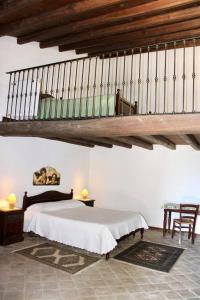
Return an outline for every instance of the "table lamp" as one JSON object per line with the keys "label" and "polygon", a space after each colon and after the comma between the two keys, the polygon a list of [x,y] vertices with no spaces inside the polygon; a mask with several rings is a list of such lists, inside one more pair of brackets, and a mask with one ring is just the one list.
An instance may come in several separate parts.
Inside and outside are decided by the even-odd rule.
{"label": "table lamp", "polygon": [[9,204],[9,209],[14,209],[16,204],[16,195],[12,193],[8,195],[7,200]]}
{"label": "table lamp", "polygon": [[88,197],[89,192],[88,191],[87,189],[83,189],[81,193],[82,196],[85,201]]}

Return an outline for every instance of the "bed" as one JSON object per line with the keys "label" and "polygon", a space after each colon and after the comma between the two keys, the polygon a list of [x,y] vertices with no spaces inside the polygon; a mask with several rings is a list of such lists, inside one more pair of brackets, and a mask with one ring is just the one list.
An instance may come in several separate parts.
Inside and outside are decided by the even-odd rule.
{"label": "bed", "polygon": [[74,118],[97,117],[101,116],[103,117],[107,116],[124,115],[133,115],[137,114],[137,102],[131,103],[128,100],[121,96],[120,90],[118,89],[116,94],[100,95],[79,98],[73,99],[57,99],[52,96],[53,95],[40,93],[40,97],[39,101],[37,117],[39,119],[51,119]]}
{"label": "bed", "polygon": [[106,255],[107,260],[109,258],[109,254],[116,246],[119,241],[129,235],[133,235],[140,230],[141,238],[143,238],[144,229],[148,229],[148,225],[142,216],[138,213],[127,211],[123,211],[107,209],[95,207],[89,207],[79,201],[73,199],[73,190],[69,193],[63,193],[56,191],[50,191],[30,197],[25,193],[23,201],[23,209],[25,210],[24,227],[24,232],[33,232],[48,239],[79,248],[102,255]]}

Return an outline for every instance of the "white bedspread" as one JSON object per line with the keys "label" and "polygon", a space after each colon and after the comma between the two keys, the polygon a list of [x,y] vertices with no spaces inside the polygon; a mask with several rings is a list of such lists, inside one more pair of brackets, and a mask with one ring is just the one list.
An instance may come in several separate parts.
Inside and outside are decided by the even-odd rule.
{"label": "white bedspread", "polygon": [[52,240],[100,254],[104,254],[109,252],[117,245],[116,240],[125,235],[139,228],[147,229],[148,227],[143,217],[138,213],[127,211],[122,211],[93,207],[88,207],[83,204],[83,206],[71,208],[64,208],[57,210],[44,211],[34,212],[27,210],[25,214],[24,231],[28,232],[32,231],[42,236]]}

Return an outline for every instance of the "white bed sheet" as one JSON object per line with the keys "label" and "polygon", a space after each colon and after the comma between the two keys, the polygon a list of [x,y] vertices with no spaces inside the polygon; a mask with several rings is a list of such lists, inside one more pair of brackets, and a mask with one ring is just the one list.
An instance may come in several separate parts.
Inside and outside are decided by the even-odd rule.
{"label": "white bed sheet", "polygon": [[35,211],[27,210],[25,213],[24,232],[32,231],[39,235],[55,241],[83,249],[100,254],[105,254],[114,249],[117,244],[116,240],[125,235],[139,228],[148,229],[148,225],[142,216],[138,213],[127,211],[123,211],[107,209],[95,207],[88,207],[83,204],[83,205],[71,208],[63,208],[59,210],[44,210],[38,212],[35,208]]}

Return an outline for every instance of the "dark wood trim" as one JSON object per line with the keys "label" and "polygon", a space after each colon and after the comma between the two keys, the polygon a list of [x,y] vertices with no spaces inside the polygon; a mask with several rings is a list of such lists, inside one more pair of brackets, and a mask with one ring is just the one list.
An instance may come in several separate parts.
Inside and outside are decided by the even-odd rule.
{"label": "dark wood trim", "polygon": [[[128,32],[136,32],[137,30],[141,30],[148,29],[149,27],[166,25],[167,24],[172,24],[177,26],[177,31],[180,31],[179,26],[179,22],[189,20],[191,24],[195,21],[195,18],[199,18],[200,14],[200,7],[193,7],[189,8],[159,15],[147,18],[141,20],[141,19],[130,22],[123,23],[119,25],[109,26],[98,29],[92,29],[95,33],[94,37],[91,36],[91,40],[80,42],[72,45],[76,46],[74,48],[79,49],[88,47],[92,45],[102,45],[105,37],[110,35],[111,36],[122,34],[126,34]],[[71,48],[72,44],[68,45],[63,45],[59,47],[59,51],[66,51]],[[160,28],[156,30],[160,31]]]}
{"label": "dark wood trim", "polygon": [[[28,33],[28,34],[18,37],[18,43],[21,44],[27,43],[33,41],[44,41],[50,39],[54,39],[60,36],[65,36],[74,32],[80,32],[88,29],[95,28],[103,25],[107,27],[107,22],[103,20],[109,18],[109,25],[111,20],[116,24],[116,20],[112,16],[120,15],[120,11],[124,12],[124,10],[139,5],[153,1],[151,0],[125,0],[127,1],[122,1],[122,3],[118,5],[112,6],[114,7],[107,9],[103,14],[99,9],[98,17],[92,17],[84,19],[77,20],[73,22],[68,23],[68,22],[63,25],[56,26],[46,29]],[[128,22],[123,16],[121,22]]]}
{"label": "dark wood trim", "polygon": [[39,15],[35,15],[31,17],[5,24],[0,26],[0,35],[22,35],[26,34],[30,32],[42,30],[46,28],[64,24],[73,21],[92,17],[96,17],[100,14],[104,14],[107,10],[114,11],[122,5],[125,0],[103,0],[99,1],[87,0],[83,0],[81,1],[71,1],[60,7],[51,11],[45,11]]}
{"label": "dark wood trim", "polygon": [[[146,29],[141,29],[136,31],[132,31],[128,33],[121,32],[121,34],[115,35],[112,34],[101,38],[95,37],[95,39],[88,39],[88,34],[84,40],[79,39],[76,43],[68,44],[66,43],[63,48],[59,46],[59,50],[65,49],[65,51],[70,50],[76,49],[78,53],[82,53],[81,48],[86,49],[86,48],[90,49],[90,47],[99,47],[100,49],[105,46],[113,45],[113,43],[117,44],[126,42],[132,39],[136,40],[142,38],[143,40],[147,38],[156,37],[160,36],[160,41],[162,41],[162,36],[165,35],[184,31],[189,30],[198,29],[200,26],[200,19],[195,19],[173,24],[160,26],[158,30],[158,27]],[[48,42],[41,42],[40,44],[41,48],[51,47],[53,44],[52,40]],[[62,45],[62,41],[59,41],[53,46],[58,45]]]}
{"label": "dark wood trim", "polygon": [[73,199],[73,190],[72,188],[70,193],[64,193],[57,191],[51,191],[43,192],[43,193],[32,196],[28,196],[28,194],[26,191],[23,198],[23,207],[22,205],[23,210],[25,210],[30,206],[34,204],[40,203],[51,202],[59,201],[64,200],[68,200]]}
{"label": "dark wood trim", "polygon": [[141,36],[142,37],[138,39],[134,39],[134,35],[127,35],[130,37],[124,36],[126,35],[121,35],[121,37],[118,36],[118,41],[112,41],[114,42],[110,45],[102,47],[104,48],[99,48],[99,46],[93,46],[88,48],[88,47],[76,50],[77,55],[78,54],[87,53],[91,55],[100,55],[105,54],[112,51],[116,51],[125,50],[131,48],[133,48],[149,46],[158,44],[158,45],[165,42],[169,42],[178,40],[187,39],[200,36],[200,29],[199,28],[195,29],[183,31],[167,34],[162,35],[162,37],[160,36],[148,37],[145,39]]}

